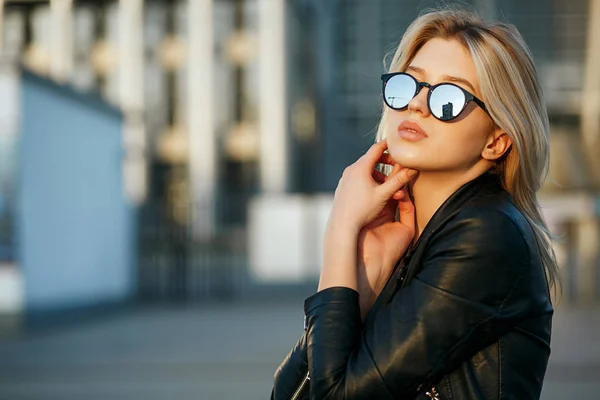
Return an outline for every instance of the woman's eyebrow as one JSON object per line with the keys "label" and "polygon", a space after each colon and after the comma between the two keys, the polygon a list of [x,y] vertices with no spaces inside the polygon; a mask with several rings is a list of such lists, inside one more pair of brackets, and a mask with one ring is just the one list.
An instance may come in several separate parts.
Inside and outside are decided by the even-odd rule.
{"label": "woman's eyebrow", "polygon": [[476,91],[473,85],[467,80],[463,78],[448,75],[444,75],[443,77],[442,75],[442,80],[446,80],[451,82],[455,82],[462,83],[467,86],[475,93]]}
{"label": "woman's eyebrow", "polygon": [[[473,85],[467,80],[463,78],[458,77],[449,75],[445,75],[441,77],[443,81],[455,82],[462,83],[467,86],[475,93],[476,91]],[[414,66],[408,66],[405,71],[413,71],[422,75],[425,75],[425,70],[422,68]]]}
{"label": "woman's eyebrow", "polygon": [[410,66],[406,67],[406,71],[413,71],[417,73],[424,74],[425,74],[425,70],[419,67],[412,66],[408,65]]}

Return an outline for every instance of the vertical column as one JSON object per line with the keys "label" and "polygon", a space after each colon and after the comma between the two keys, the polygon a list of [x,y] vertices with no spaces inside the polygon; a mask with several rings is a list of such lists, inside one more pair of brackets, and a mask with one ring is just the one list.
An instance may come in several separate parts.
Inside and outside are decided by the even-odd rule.
{"label": "vertical column", "polygon": [[1,57],[4,50],[4,0],[0,0],[0,57]]}
{"label": "vertical column", "polygon": [[144,108],[143,95],[143,0],[120,0],[119,23],[119,83],[120,103],[125,111],[138,112]]}
{"label": "vertical column", "polygon": [[600,150],[600,35],[600,1],[589,1],[587,44],[585,63],[585,70],[584,81],[582,87],[581,106],[581,119],[583,146],[588,164],[592,170],[590,175],[593,177],[593,184],[600,185],[600,160],[598,157]]}
{"label": "vertical column", "polygon": [[285,62],[286,51],[285,46],[285,0],[258,0],[259,60],[259,84],[260,102],[259,107],[260,141],[260,176],[262,190],[267,193],[280,193],[285,192],[288,175],[287,124],[286,85]]}
{"label": "vertical column", "polygon": [[50,33],[51,37],[50,62],[50,76],[54,79],[60,82],[65,82],[70,78],[73,66],[73,35],[72,0],[51,0],[50,5]]}
{"label": "vertical column", "polygon": [[[583,148],[586,156],[592,179],[589,183],[594,187],[600,186],[600,160],[597,156],[600,152],[600,1],[589,1],[587,44],[584,81],[582,87],[582,98],[581,119]],[[581,287],[580,299],[584,302],[599,301],[598,290],[600,267],[597,262],[600,258],[600,251],[598,247],[600,240],[600,223],[597,206],[595,215],[588,220],[579,222],[580,240],[579,246],[582,262],[578,265],[579,269],[578,274]]]}
{"label": "vertical column", "polygon": [[214,77],[213,68],[214,63],[213,14],[213,0],[189,0],[188,7],[188,63],[189,82],[188,97],[188,112],[187,118],[189,141],[189,168],[190,190],[192,209],[192,225],[193,233],[196,238],[205,238],[210,236],[214,230],[214,223],[216,179],[216,133],[214,119],[214,90],[213,81]]}
{"label": "vertical column", "polygon": [[577,303],[581,305],[591,305],[596,304],[600,301],[598,283],[598,243],[600,243],[600,228],[597,218],[590,217],[586,218],[585,217],[576,221],[577,234],[576,235],[577,241],[574,245],[578,256],[577,269],[575,272],[576,279]]}
{"label": "vertical column", "polygon": [[123,162],[124,176],[124,189],[127,196],[136,204],[140,204],[145,199],[147,181],[145,156],[146,142],[144,121],[143,52],[143,0],[120,0],[119,7],[119,55],[118,59],[119,67],[119,99],[121,107],[125,114],[123,133],[123,139],[125,154]]}

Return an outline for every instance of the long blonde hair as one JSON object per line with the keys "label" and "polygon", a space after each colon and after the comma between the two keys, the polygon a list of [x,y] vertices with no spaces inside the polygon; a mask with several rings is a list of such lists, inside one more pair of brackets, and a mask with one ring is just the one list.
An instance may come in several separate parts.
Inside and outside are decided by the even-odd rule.
{"label": "long blonde hair", "polygon": [[[550,287],[555,287],[559,282],[558,267],[549,230],[541,212],[537,198],[537,194],[547,175],[549,167],[549,120],[532,55],[520,34],[513,25],[499,22],[486,22],[473,12],[458,8],[447,8],[425,13],[412,22],[405,33],[387,69],[391,72],[405,70],[421,47],[432,38],[454,39],[460,42],[469,52],[475,64],[483,100],[495,124],[510,136],[513,148],[497,164],[494,170],[500,177],[504,187],[513,197],[517,206],[527,219],[533,230]],[[384,127],[389,110],[384,106],[377,133],[377,141],[385,136]]]}

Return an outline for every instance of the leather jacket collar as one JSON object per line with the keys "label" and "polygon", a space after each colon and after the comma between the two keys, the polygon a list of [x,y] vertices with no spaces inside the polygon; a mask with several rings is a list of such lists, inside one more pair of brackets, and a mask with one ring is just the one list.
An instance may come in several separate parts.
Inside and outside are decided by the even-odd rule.
{"label": "leather jacket collar", "polygon": [[499,176],[489,172],[487,172],[466,183],[451,195],[436,211],[424,229],[416,243],[407,250],[397,263],[384,288],[376,300],[364,321],[364,328],[369,325],[378,308],[383,304],[390,301],[397,290],[408,283],[419,271],[422,257],[427,244],[432,235],[442,227],[446,221],[458,212],[464,205],[473,200],[488,196],[496,195],[501,192],[505,192],[510,199],[510,195],[503,188]]}

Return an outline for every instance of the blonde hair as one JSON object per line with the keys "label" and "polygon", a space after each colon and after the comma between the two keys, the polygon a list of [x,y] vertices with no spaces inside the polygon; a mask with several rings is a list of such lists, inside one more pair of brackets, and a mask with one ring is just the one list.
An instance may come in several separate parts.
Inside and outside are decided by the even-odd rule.
{"label": "blonde hair", "polygon": [[[549,230],[541,212],[537,198],[537,194],[547,176],[549,165],[549,121],[541,88],[539,84],[533,58],[521,35],[513,25],[499,22],[485,22],[473,12],[458,8],[446,8],[425,13],[412,22],[403,36],[388,68],[389,72],[404,71],[421,47],[432,38],[454,39],[460,42],[469,52],[475,64],[482,98],[495,124],[512,138],[512,149],[499,160],[493,171],[500,176],[503,186],[513,197],[517,206],[532,227],[550,287],[555,287],[559,282],[558,267]],[[389,110],[384,106],[377,132],[377,141],[385,137],[384,127]]]}

